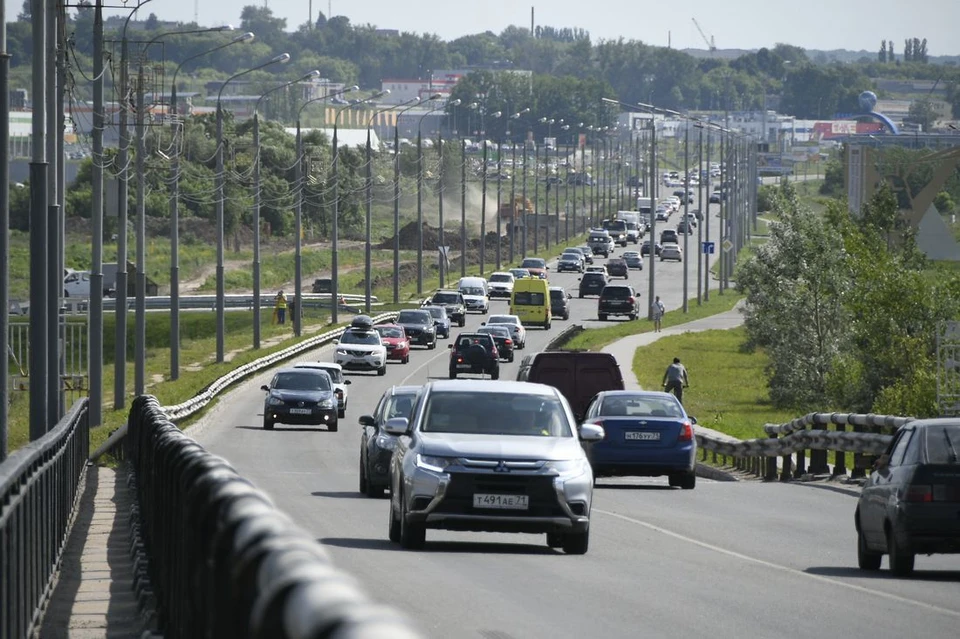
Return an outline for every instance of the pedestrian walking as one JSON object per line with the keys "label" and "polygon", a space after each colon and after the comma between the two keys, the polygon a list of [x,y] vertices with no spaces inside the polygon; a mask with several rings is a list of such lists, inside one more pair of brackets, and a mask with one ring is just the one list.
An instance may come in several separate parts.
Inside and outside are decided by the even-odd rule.
{"label": "pedestrian walking", "polygon": [[682,403],[683,388],[689,387],[688,376],[685,367],[681,364],[680,359],[675,357],[672,364],[666,369],[663,380],[663,384],[666,392],[673,392],[677,399]]}
{"label": "pedestrian walking", "polygon": [[655,300],[651,305],[651,313],[654,324],[655,332],[661,332],[662,328],[661,321],[662,323],[662,318],[665,312],[665,308],[659,296],[656,296]]}
{"label": "pedestrian walking", "polygon": [[277,293],[275,304],[275,315],[276,315],[278,324],[285,324],[287,305],[287,301],[284,293],[282,290]]}

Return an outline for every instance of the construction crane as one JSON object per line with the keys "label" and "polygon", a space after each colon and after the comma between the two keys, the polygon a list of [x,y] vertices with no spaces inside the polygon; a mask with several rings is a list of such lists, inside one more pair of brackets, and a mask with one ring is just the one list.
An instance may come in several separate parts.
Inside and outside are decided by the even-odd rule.
{"label": "construction crane", "polygon": [[716,51],[716,47],[714,42],[714,38],[712,35],[708,37],[703,30],[695,18],[691,18],[693,22],[707,46],[711,55],[714,55]]}

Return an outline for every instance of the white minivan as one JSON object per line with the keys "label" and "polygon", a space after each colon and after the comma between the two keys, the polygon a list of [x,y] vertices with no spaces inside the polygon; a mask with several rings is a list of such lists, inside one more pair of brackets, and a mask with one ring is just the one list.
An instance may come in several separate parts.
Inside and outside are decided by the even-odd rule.
{"label": "white minivan", "polygon": [[462,277],[458,284],[458,290],[464,298],[465,307],[467,311],[474,311],[483,314],[487,314],[489,310],[489,287],[486,279],[481,277]]}

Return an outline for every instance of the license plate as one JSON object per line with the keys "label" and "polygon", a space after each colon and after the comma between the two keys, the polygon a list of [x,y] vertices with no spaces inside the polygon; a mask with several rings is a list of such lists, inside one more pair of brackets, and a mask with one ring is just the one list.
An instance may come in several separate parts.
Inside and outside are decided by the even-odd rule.
{"label": "license plate", "polygon": [[457,368],[462,369],[468,369],[472,368],[472,365],[468,363],[462,363],[457,365]]}
{"label": "license plate", "polygon": [[660,440],[660,432],[654,431],[629,431],[625,433],[625,439],[628,440],[655,441]]}
{"label": "license plate", "polygon": [[475,494],[473,504],[475,508],[507,509],[516,510],[529,510],[529,497],[526,495],[509,495],[487,494]]}
{"label": "license plate", "polygon": [[290,411],[291,414],[311,414],[312,410],[309,408],[291,408]]}

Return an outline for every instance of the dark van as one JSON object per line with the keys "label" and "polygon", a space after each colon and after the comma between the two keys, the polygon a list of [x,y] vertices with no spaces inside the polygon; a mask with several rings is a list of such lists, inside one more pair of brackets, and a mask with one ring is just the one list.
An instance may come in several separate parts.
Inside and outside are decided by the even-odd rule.
{"label": "dark van", "polygon": [[569,402],[578,422],[582,420],[591,399],[599,392],[610,390],[624,390],[624,383],[619,366],[615,358],[610,353],[569,351],[544,351],[525,356],[522,361],[516,380],[550,385],[558,389]]}

